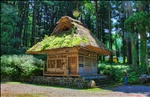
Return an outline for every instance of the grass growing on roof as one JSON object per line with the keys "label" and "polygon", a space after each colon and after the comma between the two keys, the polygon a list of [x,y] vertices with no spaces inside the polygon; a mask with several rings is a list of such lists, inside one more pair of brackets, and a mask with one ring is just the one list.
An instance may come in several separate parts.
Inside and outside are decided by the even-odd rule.
{"label": "grass growing on roof", "polygon": [[39,42],[33,46],[33,47],[28,50],[29,51],[39,51],[51,49],[61,48],[66,47],[70,47],[77,46],[84,43],[84,44],[88,44],[88,39],[83,35],[84,36],[80,36],[76,33],[75,32],[75,27],[74,27],[70,30],[61,32],[57,34],[54,34],[48,37],[46,37],[40,42]]}

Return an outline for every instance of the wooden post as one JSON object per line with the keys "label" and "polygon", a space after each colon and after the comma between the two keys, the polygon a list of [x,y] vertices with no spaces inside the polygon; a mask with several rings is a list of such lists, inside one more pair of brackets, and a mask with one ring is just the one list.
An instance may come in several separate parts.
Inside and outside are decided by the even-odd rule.
{"label": "wooden post", "polygon": [[49,58],[49,54],[47,54],[47,61],[46,66],[47,64],[46,69],[47,69],[49,64],[49,60],[48,62]]}
{"label": "wooden post", "polygon": [[69,50],[67,50],[66,53],[67,53],[66,58],[67,59],[66,62],[66,67],[68,71],[67,77],[68,75],[69,77],[69,69],[68,62],[68,58]]}
{"label": "wooden post", "polygon": [[79,75],[79,58],[78,47],[77,49],[77,61],[76,59],[77,63],[77,72]]}
{"label": "wooden post", "polygon": [[43,65],[43,77],[44,75],[44,74],[46,70],[45,71],[45,66],[47,63]]}
{"label": "wooden post", "polygon": [[84,57],[84,61],[83,70],[83,74],[85,70],[84,71],[85,67],[85,53],[83,57]]}

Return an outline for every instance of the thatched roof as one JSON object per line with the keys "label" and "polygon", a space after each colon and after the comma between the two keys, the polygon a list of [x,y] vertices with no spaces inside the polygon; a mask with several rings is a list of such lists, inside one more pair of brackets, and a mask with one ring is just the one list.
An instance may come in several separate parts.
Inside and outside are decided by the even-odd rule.
{"label": "thatched roof", "polygon": [[52,33],[49,37],[45,37],[41,42],[39,42],[29,49],[26,53],[34,54],[35,53],[41,53],[45,51],[60,48],[72,47],[79,46],[77,47],[82,47],[93,50],[94,51],[103,55],[107,55],[110,54],[109,50],[107,49],[103,43],[98,40],[98,38],[93,35],[88,29],[83,26],[81,22],[72,18],[67,16],[63,16],[57,23],[57,25],[53,32]]}

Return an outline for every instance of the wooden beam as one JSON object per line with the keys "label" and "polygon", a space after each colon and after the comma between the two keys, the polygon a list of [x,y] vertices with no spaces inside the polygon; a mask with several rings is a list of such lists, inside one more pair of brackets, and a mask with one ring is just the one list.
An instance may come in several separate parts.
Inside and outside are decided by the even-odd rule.
{"label": "wooden beam", "polygon": [[103,49],[95,47],[89,45],[89,46],[84,47],[90,50],[98,52],[99,54],[106,55],[110,55],[112,53],[110,51]]}
{"label": "wooden beam", "polygon": [[49,54],[47,55],[55,54],[57,54],[62,53],[60,54],[65,53],[63,54],[68,53],[77,52],[78,50],[78,48],[77,47],[74,47],[70,48],[60,48],[48,50],[42,51]]}
{"label": "wooden beam", "polygon": [[74,76],[79,77],[81,75],[77,74],[54,74],[44,73],[44,76],[67,76],[65,77],[70,76]]}
{"label": "wooden beam", "polygon": [[78,53],[79,51],[77,49],[77,61],[76,59],[77,63],[77,73],[79,73],[79,54]]}

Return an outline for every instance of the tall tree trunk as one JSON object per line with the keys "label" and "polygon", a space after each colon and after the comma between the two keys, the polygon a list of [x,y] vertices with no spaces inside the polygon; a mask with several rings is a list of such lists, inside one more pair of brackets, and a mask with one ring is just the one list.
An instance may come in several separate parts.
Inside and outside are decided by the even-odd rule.
{"label": "tall tree trunk", "polygon": [[[109,17],[109,49],[112,50],[112,40],[111,27],[111,2],[109,0],[109,7],[108,11]],[[109,59],[111,65],[112,63],[112,53],[109,57],[110,61]]]}
{"label": "tall tree trunk", "polygon": [[149,72],[147,70],[148,65],[147,67],[146,60],[146,31],[142,31],[144,32],[140,33],[140,42],[141,40],[140,47],[140,57],[141,65],[142,65],[145,72],[145,73]]}
{"label": "tall tree trunk", "polygon": [[[131,40],[128,36],[127,41],[127,62],[128,64],[132,64],[132,58],[131,45]],[[129,31],[128,33],[130,33]]]}
{"label": "tall tree trunk", "polygon": [[[134,31],[136,31],[137,37],[136,45],[137,55],[137,68],[139,65],[139,38],[138,37],[139,33],[137,29]],[[138,12],[138,8],[136,8],[136,12]],[[136,4],[136,1],[133,2]]]}
{"label": "tall tree trunk", "polygon": [[57,12],[54,12],[54,9],[52,5],[51,8],[50,6],[52,13],[51,11],[50,18],[51,19],[50,22],[51,20],[50,25],[50,31],[52,32],[54,28],[54,19]]}
{"label": "tall tree trunk", "polygon": [[[126,56],[125,51],[126,46],[125,45],[125,37],[124,33],[125,35],[124,29],[123,27],[123,34],[122,38],[123,42],[122,50],[123,58],[123,63],[125,63]],[[124,25],[123,26],[124,28]]]}
{"label": "tall tree trunk", "polygon": [[137,35],[136,45],[137,57],[137,68],[139,65],[139,43],[138,34],[139,36],[138,31],[136,31]]}
{"label": "tall tree trunk", "polygon": [[24,10],[23,12],[24,6],[23,8],[24,2],[20,1],[18,1],[18,17],[22,20],[19,21],[17,25],[19,29],[19,31],[15,34],[15,38],[18,39],[16,43],[15,44],[15,49],[16,47],[18,50],[21,45],[21,36],[23,28],[24,16],[24,12],[23,14]]}
{"label": "tall tree trunk", "polygon": [[25,24],[24,28],[23,41],[23,46],[27,47],[27,37],[28,25],[29,17],[28,19],[29,11],[29,2],[26,2],[25,11]]}
{"label": "tall tree trunk", "polygon": [[[123,63],[125,63],[126,62],[126,54],[125,51],[126,51],[126,41],[125,41],[125,24],[124,24],[124,21],[127,18],[123,19],[123,26],[122,26],[122,31],[123,31],[122,40],[123,41],[123,46],[122,46]],[[123,9],[123,13],[125,13],[125,1],[121,1],[121,4],[122,6],[121,7]],[[123,16],[126,17],[126,16]],[[125,15],[126,15],[126,14]]]}
{"label": "tall tree trunk", "polygon": [[[131,50],[132,52],[131,47],[131,39],[132,35],[131,37],[131,32],[128,32],[127,43],[127,49],[128,53],[127,54],[128,64],[132,64],[132,53]],[[126,8],[127,6],[127,10],[128,18],[131,14],[132,16],[132,10],[131,1],[126,1],[127,5]]]}
{"label": "tall tree trunk", "polygon": [[[145,29],[141,32],[140,33],[140,61],[143,68],[143,73],[148,73],[149,72],[148,69],[147,55],[147,46],[146,48],[147,44],[147,40],[146,42],[147,38],[146,33],[146,29]],[[147,4],[143,4],[145,3],[141,1],[140,3],[139,1],[138,8],[138,12],[143,11],[148,11],[149,13],[149,8],[148,3],[146,0]]]}
{"label": "tall tree trunk", "polygon": [[115,42],[116,54],[116,59],[118,63],[119,52],[117,51],[119,51],[117,43],[117,39],[115,37]]}
{"label": "tall tree trunk", "polygon": [[137,66],[138,68],[137,63],[137,51],[136,44],[138,39],[137,38],[137,33],[133,31],[132,33],[132,37],[131,41],[132,47],[131,45],[132,49],[132,65],[134,66],[132,66],[135,71],[137,71]]}
{"label": "tall tree trunk", "polygon": [[98,29],[98,6],[97,2],[99,1],[96,0],[95,3],[95,7],[96,19],[96,35],[98,38],[99,40]]}
{"label": "tall tree trunk", "polygon": [[32,47],[35,43],[35,41],[34,37],[35,33],[36,21],[36,1],[34,1],[33,13],[32,24],[32,28],[31,41],[31,45]]}
{"label": "tall tree trunk", "polygon": [[149,69],[150,63],[150,59],[149,61],[150,57],[150,45],[149,47],[150,43],[150,33],[149,31],[149,36],[147,38],[147,42],[148,40],[147,45],[147,61],[148,65],[147,63],[148,68],[147,66],[148,70],[148,74],[150,74],[150,67]]}

